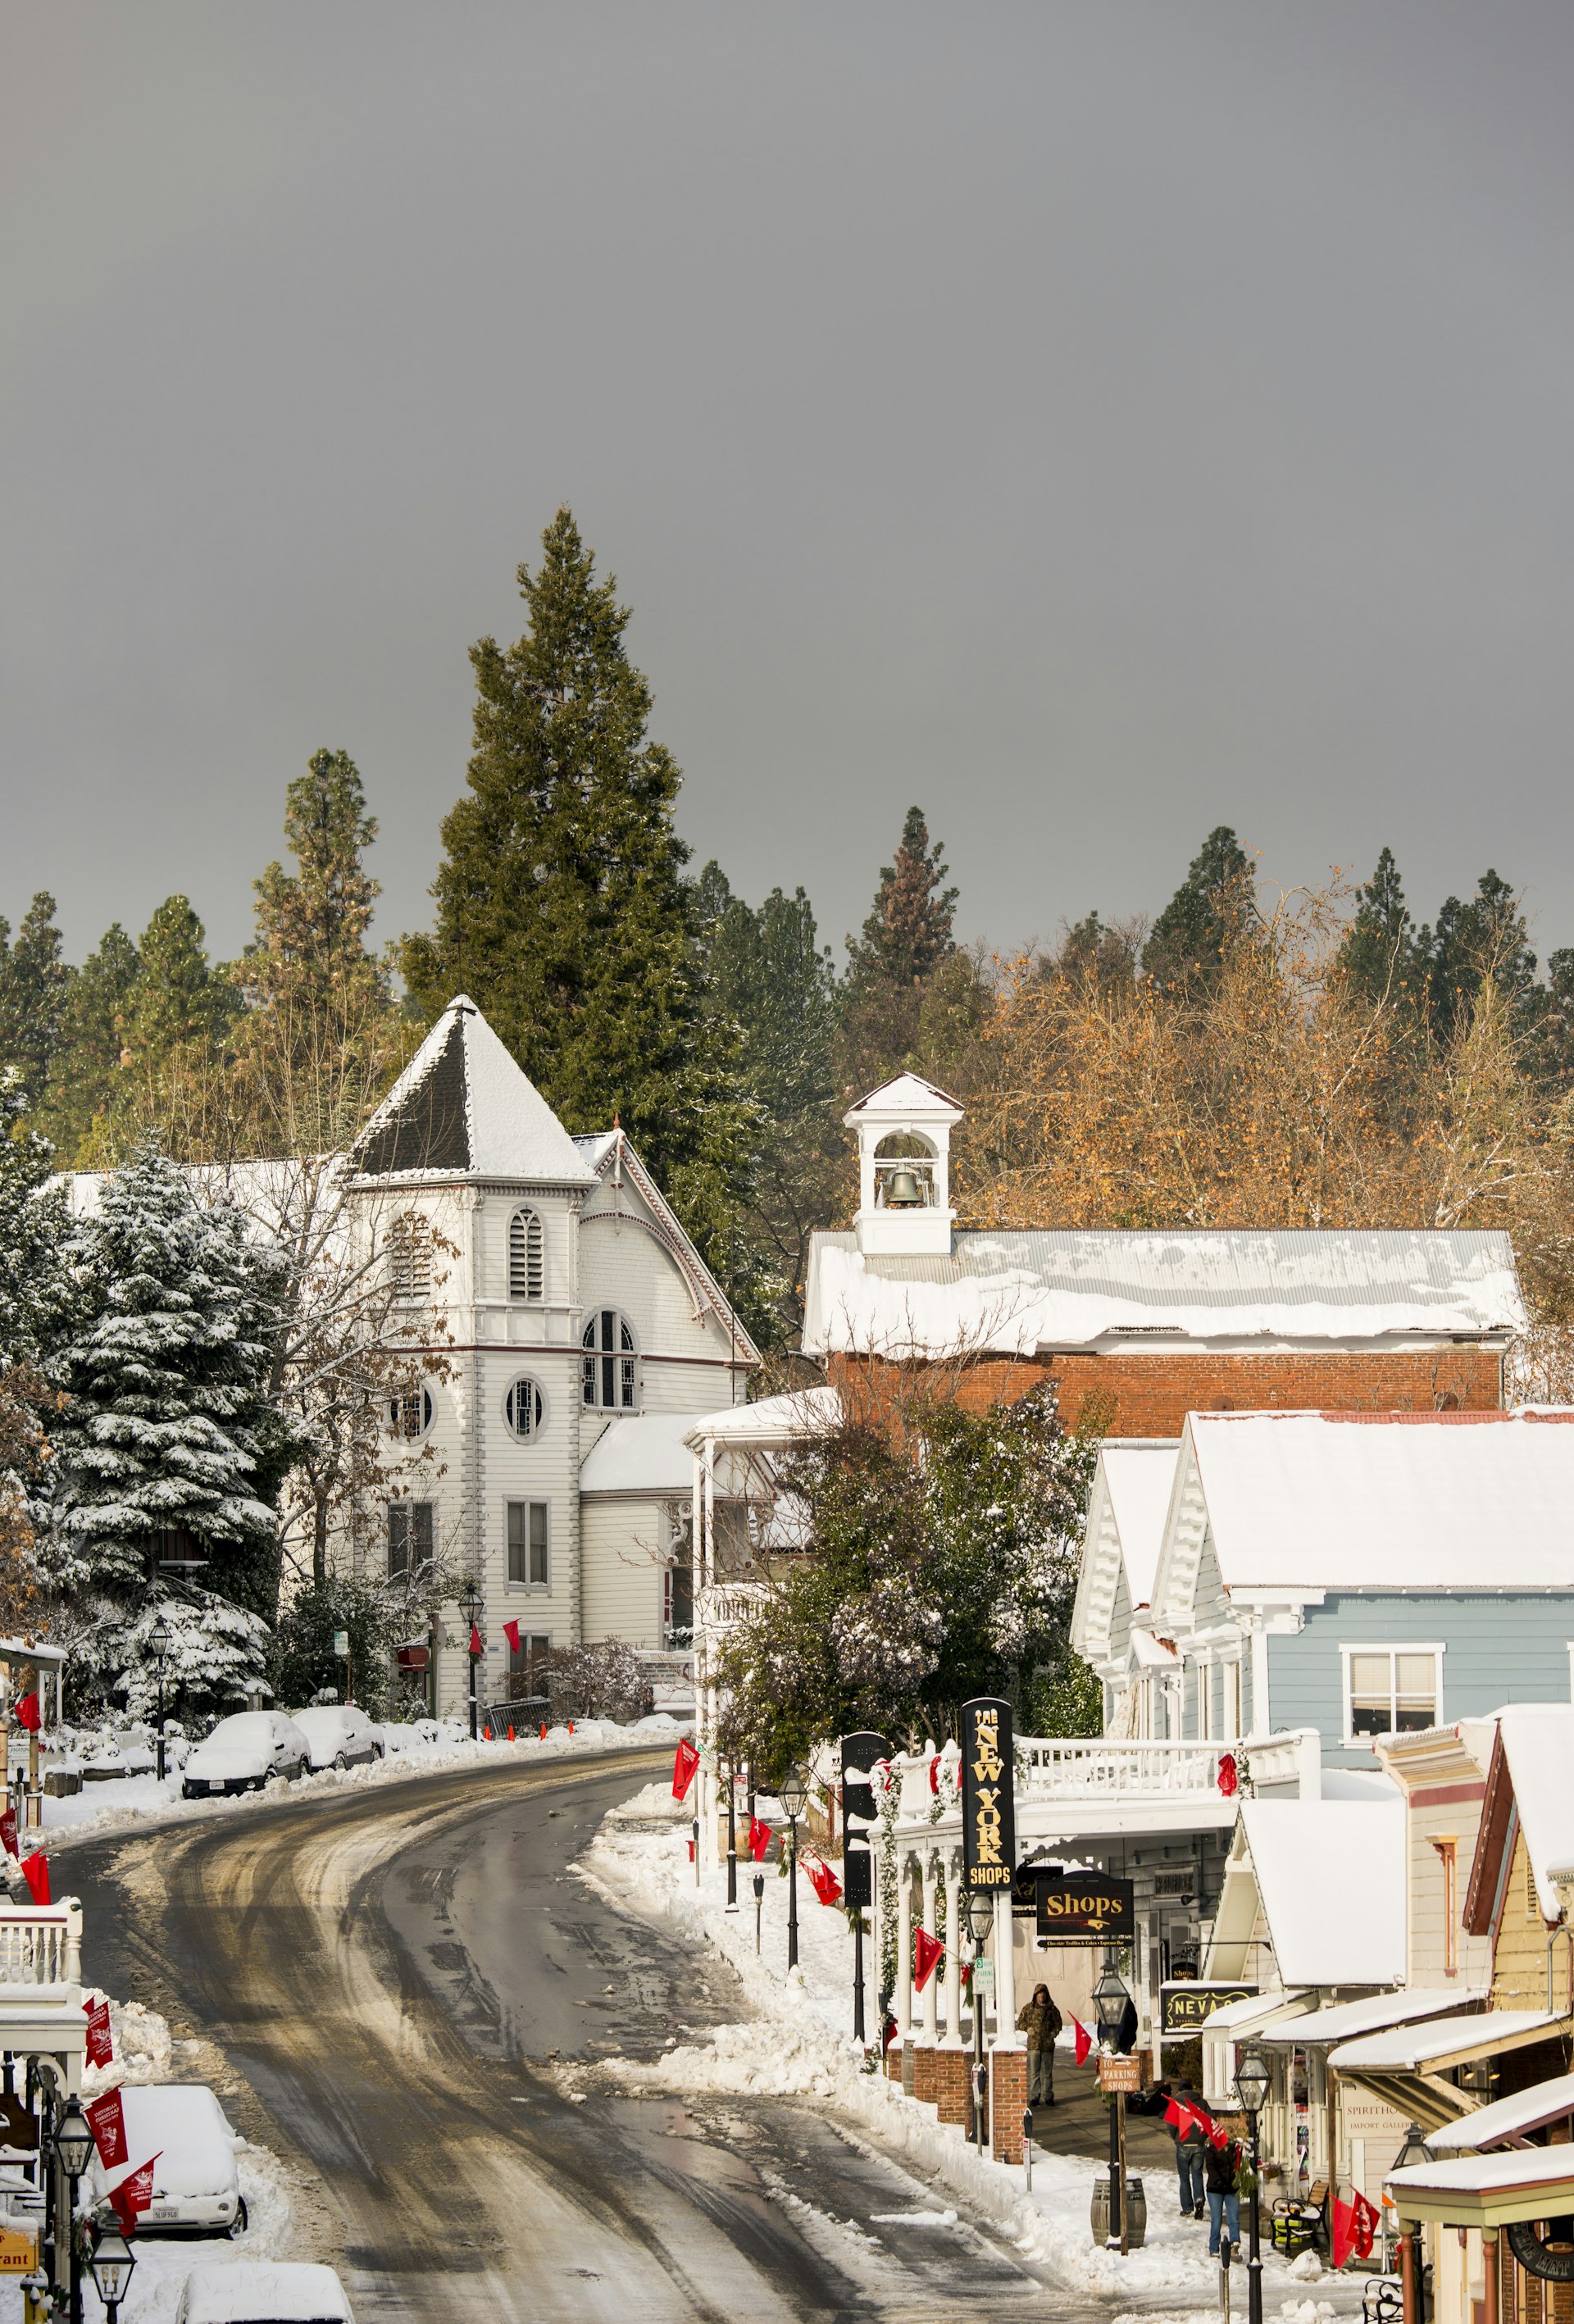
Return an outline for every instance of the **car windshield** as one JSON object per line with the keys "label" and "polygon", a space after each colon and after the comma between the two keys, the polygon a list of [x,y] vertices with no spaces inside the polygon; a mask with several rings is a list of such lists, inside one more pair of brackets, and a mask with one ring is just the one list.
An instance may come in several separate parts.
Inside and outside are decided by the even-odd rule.
{"label": "car windshield", "polygon": [[254,1712],[235,1715],[221,1720],[207,1739],[215,1744],[265,1744],[272,1739],[272,1724],[270,1713]]}

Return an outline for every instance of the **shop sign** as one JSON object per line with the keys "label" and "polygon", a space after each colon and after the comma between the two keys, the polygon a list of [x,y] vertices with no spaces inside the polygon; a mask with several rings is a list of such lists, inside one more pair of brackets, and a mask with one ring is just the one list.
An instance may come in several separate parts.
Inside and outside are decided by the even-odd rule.
{"label": "shop sign", "polygon": [[1009,1889],[1013,1886],[1015,1860],[1013,1738],[1011,1706],[994,1698],[975,1698],[962,1705],[961,1719],[964,1886],[968,1891]]}
{"label": "shop sign", "polygon": [[1101,2091],[1118,2093],[1136,2093],[1141,2090],[1141,2062],[1136,2055],[1101,2055],[1098,2058],[1098,2075]]}
{"label": "shop sign", "polygon": [[39,2237],[37,2228],[24,2228],[11,2225],[0,2226],[0,2274],[30,2274],[36,2271],[39,2262]]}
{"label": "shop sign", "polygon": [[1163,2034],[1167,2036],[1186,2036],[1198,2032],[1219,2009],[1255,1996],[1258,1988],[1242,1984],[1188,1981],[1165,1982],[1161,1988]]}
{"label": "shop sign", "polygon": [[1084,1870],[1036,1875],[1037,1935],[1067,1943],[1106,1941],[1134,1936],[1136,1928],[1133,1882]]}

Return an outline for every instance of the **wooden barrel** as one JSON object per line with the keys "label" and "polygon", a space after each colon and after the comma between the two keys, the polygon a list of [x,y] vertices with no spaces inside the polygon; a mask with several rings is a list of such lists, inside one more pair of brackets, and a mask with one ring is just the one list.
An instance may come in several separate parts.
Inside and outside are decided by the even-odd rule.
{"label": "wooden barrel", "polygon": [[[1146,2197],[1141,2177],[1128,2174],[1126,2183],[1126,2221],[1128,2247],[1132,2250],[1142,2246],[1145,2241],[1146,2218]],[[1101,2246],[1108,2242],[1109,2232],[1109,2175],[1105,2170],[1095,2179],[1091,2209],[1091,2228],[1094,2243]]]}

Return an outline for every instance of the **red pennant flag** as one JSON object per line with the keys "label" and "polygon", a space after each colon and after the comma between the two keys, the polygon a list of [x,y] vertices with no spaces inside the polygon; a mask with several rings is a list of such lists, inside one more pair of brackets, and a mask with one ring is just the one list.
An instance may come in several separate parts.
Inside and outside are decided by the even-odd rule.
{"label": "red pennant flag", "polygon": [[161,2157],[161,2150],[120,2182],[108,2195],[110,2205],[115,2213],[123,2233],[129,2237],[135,2233],[137,2217],[150,2207],[152,2198],[154,2165]]}
{"label": "red pennant flag", "polygon": [[1354,2248],[1354,2214],[1351,2205],[1337,2199],[1333,2207],[1331,2255],[1335,2270],[1343,2269]]}
{"label": "red pennant flag", "polygon": [[520,1647],[520,1628],[518,1619],[506,1621],[502,1626],[505,1637],[512,1653],[517,1655],[521,1651]]}
{"label": "red pennant flag", "polygon": [[1075,2045],[1074,2052],[1075,2064],[1080,2067],[1084,2064],[1093,2047],[1092,2038],[1089,2031],[1073,2016],[1072,2022],[1074,2029]]}
{"label": "red pennant flag", "polygon": [[816,1896],[823,1904],[833,1906],[841,1900],[842,1888],[829,1865],[814,1858],[805,1858],[805,1868]]}
{"label": "red pennant flag", "polygon": [[939,1788],[939,1772],[940,1763],[937,1754],[930,1759],[928,1772],[929,1786],[933,1794],[938,1795]]}
{"label": "red pennant flag", "polygon": [[41,1716],[38,1694],[35,1690],[17,1699],[13,1705],[13,1716],[19,1726],[28,1732],[38,1732],[41,1725]]}
{"label": "red pennant flag", "polygon": [[0,1843],[9,1856],[15,1858],[20,1855],[14,1809],[8,1806],[0,1814]]}
{"label": "red pennant flag", "polygon": [[51,1904],[51,1895],[47,1858],[42,1852],[35,1850],[22,1859],[22,1870],[35,1904],[41,1906]]}
{"label": "red pennant flag", "polygon": [[86,2058],[90,2064],[102,2068],[113,2063],[113,2049],[108,1999],[102,1997],[83,2005],[88,2022],[86,2043]]}
{"label": "red pennant flag", "polygon": [[939,1941],[920,1926],[915,1932],[915,1986],[916,1990],[923,1991],[930,1977],[935,1970],[943,1955],[943,1948]]}
{"label": "red pennant flag", "polygon": [[672,1784],[672,1796],[680,1802],[686,1798],[700,1764],[699,1754],[688,1738],[681,1738],[677,1747]]}
{"label": "red pennant flag", "polygon": [[688,1860],[692,1864],[695,1859],[695,1842],[691,1837],[686,1842]]}
{"label": "red pennant flag", "polygon": [[470,1634],[469,1646],[469,1652],[472,1657],[478,1658],[483,1655],[484,1649],[479,1628],[473,1625]]}
{"label": "red pennant flag", "polygon": [[1357,2256],[1364,2261],[1368,2260],[1372,2254],[1376,2236],[1381,2225],[1380,2212],[1358,2191],[1352,2190],[1350,2209],[1352,2215],[1354,2243]]}
{"label": "red pennant flag", "polygon": [[751,1817],[749,1827],[748,1846],[750,1854],[757,1863],[763,1862],[768,1849],[771,1836],[771,1828],[769,1823]]}
{"label": "red pennant flag", "polygon": [[1220,1757],[1216,1779],[1218,1791],[1226,1798],[1233,1797],[1238,1788],[1238,1768],[1234,1753],[1226,1752]]}
{"label": "red pennant flag", "polygon": [[128,2158],[121,2091],[115,2089],[105,2093],[87,2106],[84,2110],[92,2130],[101,2163],[106,2172],[124,2166]]}

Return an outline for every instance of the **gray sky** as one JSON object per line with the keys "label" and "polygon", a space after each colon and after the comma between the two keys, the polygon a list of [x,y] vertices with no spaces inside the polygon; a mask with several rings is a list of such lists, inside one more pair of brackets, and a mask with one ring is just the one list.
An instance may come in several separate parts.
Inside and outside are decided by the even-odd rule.
{"label": "gray sky", "polygon": [[0,911],[53,889],[73,955],[184,888],[227,951],[249,927],[251,878],[278,849],[284,783],[322,743],[354,755],[379,818],[383,933],[424,923],[441,816],[464,783],[473,638],[521,627],[512,572],[565,499],[635,610],[631,649],[655,683],[656,731],[686,770],[681,827],[749,896],[803,881],[833,939],[858,922],[911,798],[948,844],[964,930],[1005,945],[1098,905],[1109,917],[1163,904],[1208,826],[1228,820],[1286,882],[1394,849],[1421,914],[1490,863],[1529,890],[1542,951],[1574,941],[1570,701],[1574,9],[1429,0],[981,5],[408,0],[0,4]]}

